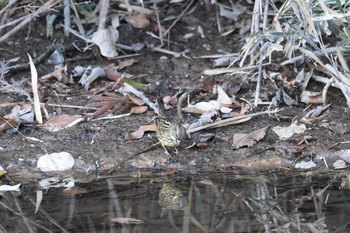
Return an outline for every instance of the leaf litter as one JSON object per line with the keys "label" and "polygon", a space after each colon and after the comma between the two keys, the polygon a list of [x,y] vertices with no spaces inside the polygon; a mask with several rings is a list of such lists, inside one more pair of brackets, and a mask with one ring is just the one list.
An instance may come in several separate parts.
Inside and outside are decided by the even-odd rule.
{"label": "leaf litter", "polygon": [[[203,59],[215,59],[226,58],[222,61],[214,60],[213,68],[219,66],[224,68],[211,70],[203,69],[203,75],[217,75],[206,84],[200,83],[196,88],[201,90],[201,94],[197,93],[188,98],[187,107],[182,108],[181,97],[174,93],[183,93],[177,90],[178,86],[169,93],[161,94],[170,111],[174,108],[182,109],[186,115],[189,135],[203,130],[218,128],[226,129],[226,126],[251,121],[252,117],[266,114],[277,119],[282,115],[280,109],[257,112],[257,105],[282,106],[296,106],[300,104],[294,91],[302,84],[301,101],[307,104],[326,104],[330,85],[339,89],[349,103],[347,74],[342,71],[349,71],[343,54],[347,48],[327,48],[321,43],[319,31],[330,33],[327,25],[318,28],[305,12],[306,5],[300,4],[305,11],[298,13],[298,17],[306,20],[309,27],[304,27],[311,37],[303,37],[310,48],[301,48],[300,38],[291,36],[286,30],[286,24],[279,14],[273,15],[275,24],[262,34],[256,33],[247,38],[240,53],[226,52],[215,56],[208,55],[194,56]],[[7,69],[2,65],[0,79],[0,91],[8,93],[14,93],[25,96],[30,103],[35,92],[35,111],[30,109],[25,119],[30,119],[33,113],[37,116],[25,122],[37,122],[50,131],[66,129],[73,124],[90,120],[110,120],[140,114],[150,116],[154,113],[158,114],[154,101],[158,94],[153,90],[147,90],[153,83],[139,80],[144,74],[138,76],[129,71],[139,65],[146,67],[147,61],[131,59],[118,60],[119,66],[109,60],[107,65],[88,64],[84,66],[78,65],[74,67],[66,66],[49,71],[39,79],[39,87],[34,87],[34,78],[32,90],[24,87],[28,83],[16,81],[11,82],[5,81],[5,74],[14,68]],[[192,2],[190,2],[182,13],[173,17],[173,23],[167,25],[167,19],[162,19],[158,7],[142,7],[131,4],[116,3],[122,10],[119,15],[108,14],[108,6],[101,5],[100,9],[89,16],[89,20],[76,19],[77,29],[64,25],[65,30],[86,43],[98,45],[100,55],[111,59],[126,51],[139,52],[154,52],[161,53],[163,57],[173,56],[179,59],[194,57],[187,47],[159,47],[157,41],[162,45],[170,39],[170,32],[179,22],[191,20],[183,16],[190,13]],[[249,7],[238,4],[230,5],[215,2],[219,10],[217,20],[219,36],[225,37],[238,29],[242,35],[254,25],[260,20],[248,17],[246,13]],[[240,80],[256,78],[253,74],[257,70],[265,79],[264,102],[258,99],[261,93],[258,81],[254,104],[249,94],[243,98],[237,98],[220,84],[223,79],[240,77]],[[328,117],[330,105],[312,107],[297,124],[292,123],[289,127],[273,127],[273,131],[278,133],[279,140],[286,140],[295,134],[305,132],[306,126],[299,123],[314,124]],[[55,88],[57,99],[63,97],[70,101],[72,92],[71,88],[78,77],[85,91],[80,96],[89,100],[87,104],[76,106],[64,103],[49,103],[45,87]],[[263,61],[274,60],[273,54],[283,50],[286,59],[292,60],[296,51],[309,58],[303,67],[295,66],[295,72],[285,69],[283,64],[288,64],[288,60],[278,67],[266,66],[259,68]],[[124,36],[120,31],[125,21],[133,27],[145,30],[152,42],[144,41],[122,45],[120,38]],[[266,129],[263,137],[261,132],[246,133],[233,147],[237,149],[243,147],[252,147],[266,136]],[[187,37],[181,35],[182,40],[191,40],[196,37],[206,40],[209,32],[205,25],[189,25]],[[68,64],[64,53],[56,49],[48,57],[51,65]],[[2,132],[11,127],[16,130],[20,126],[24,125],[22,118],[4,118]],[[134,140],[142,138],[145,132],[154,131],[147,128],[145,124],[137,122],[135,128],[140,128],[125,139]],[[321,91],[312,90],[311,79],[324,84]],[[50,1],[39,8],[44,12],[59,3]],[[98,27],[86,34],[88,22],[99,22]],[[62,109],[84,109],[81,113],[66,114]],[[212,140],[212,134],[201,141],[206,149],[208,140]],[[291,12],[296,10],[294,3],[285,7]],[[47,108],[50,106],[59,109],[59,116],[55,116],[54,110]],[[242,125],[239,130],[251,132],[251,128]],[[239,80],[238,96],[242,96],[242,84]],[[337,56],[326,56],[318,51],[335,54]],[[225,21],[220,21],[220,16],[231,23],[225,26]],[[296,35],[301,32],[292,27],[292,32]],[[60,59],[52,63],[54,53]],[[33,62],[31,63],[33,79],[35,75]],[[183,84],[179,89],[193,88]],[[320,77],[318,72],[324,72],[327,77]],[[44,112],[42,120],[39,114],[40,109]],[[301,58],[297,56],[293,62],[299,62]],[[205,8],[210,10],[210,4],[206,3]],[[226,77],[219,75],[225,73],[231,75]],[[150,76],[160,72],[156,69]],[[177,83],[178,78],[168,82]],[[54,32],[46,34],[54,37]],[[193,66],[191,70],[201,70]],[[193,113],[189,121],[189,113]],[[182,110],[177,115],[183,115]],[[54,86],[52,82],[59,83]],[[83,49],[89,50],[89,46]],[[17,61],[12,57],[11,61]]]}

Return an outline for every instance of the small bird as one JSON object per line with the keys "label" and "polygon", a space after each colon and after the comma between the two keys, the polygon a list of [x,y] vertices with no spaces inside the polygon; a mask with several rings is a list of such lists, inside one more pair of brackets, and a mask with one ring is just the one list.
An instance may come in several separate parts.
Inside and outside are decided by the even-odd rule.
{"label": "small bird", "polygon": [[169,209],[176,210],[184,210],[184,209],[188,204],[188,203],[184,194],[185,193],[185,189],[184,188],[174,184],[169,184],[165,183],[161,189],[159,193],[159,197],[158,204],[162,207],[161,218],[167,214]]}
{"label": "small bird", "polygon": [[150,146],[144,150],[141,151],[128,157],[108,170],[107,174],[113,173],[115,169],[131,159],[136,156],[144,153],[152,149],[161,144],[164,149],[166,154],[173,160],[174,160],[169,152],[166,147],[170,147],[175,148],[176,154],[177,152],[176,146],[179,146],[180,142],[185,138],[186,134],[186,128],[178,121],[174,119],[171,119],[165,115],[164,105],[163,100],[157,99],[156,103],[157,103],[159,115],[155,118],[156,130],[156,135],[159,142]]}
{"label": "small bird", "polygon": [[156,135],[159,141],[163,146],[170,147],[175,147],[179,145],[180,143],[184,138],[186,134],[186,130],[182,124],[176,120],[167,118],[168,117],[159,117],[155,118],[156,127],[157,127]]}
{"label": "small bird", "polygon": [[180,142],[185,138],[186,134],[186,130],[184,126],[180,122],[175,119],[171,119],[164,114],[164,105],[158,100],[157,99],[157,103],[159,110],[159,116],[155,118],[155,122],[157,130],[156,133],[158,140],[165,150],[167,154],[171,157],[169,152],[167,151],[166,147],[174,147],[177,153],[176,145],[177,146],[179,146]]}

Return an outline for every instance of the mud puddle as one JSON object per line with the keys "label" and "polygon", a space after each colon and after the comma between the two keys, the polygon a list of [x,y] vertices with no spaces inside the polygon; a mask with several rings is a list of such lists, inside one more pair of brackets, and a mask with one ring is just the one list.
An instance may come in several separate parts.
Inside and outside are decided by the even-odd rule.
{"label": "mud puddle", "polygon": [[349,232],[350,228],[348,224],[350,218],[348,213],[350,205],[350,190],[341,189],[345,181],[330,176],[318,177],[291,174],[280,176],[273,173],[256,176],[247,175],[243,176],[230,173],[222,174],[204,174],[196,175],[185,173],[165,177],[158,176],[163,173],[158,171],[149,173],[144,177],[137,173],[103,178],[87,183],[77,183],[74,189],[64,188],[50,188],[42,191],[43,197],[36,213],[37,186],[26,185],[20,193],[14,192],[8,192],[3,195],[0,201],[1,215],[1,232],[150,232],[154,233],[161,232],[268,232],[272,231],[289,232]]}

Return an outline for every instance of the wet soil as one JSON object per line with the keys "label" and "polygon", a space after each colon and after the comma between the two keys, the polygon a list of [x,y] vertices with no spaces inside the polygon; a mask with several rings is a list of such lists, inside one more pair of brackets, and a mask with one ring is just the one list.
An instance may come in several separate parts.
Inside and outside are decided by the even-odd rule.
{"label": "wet soil", "polygon": [[[214,139],[209,142],[206,148],[193,147],[185,149],[192,144],[192,140],[187,138],[179,148],[179,154],[175,156],[176,162],[170,162],[164,152],[163,148],[159,147],[133,158],[118,169],[155,168],[173,168],[191,170],[195,173],[201,171],[232,171],[237,173],[260,170],[279,170],[284,171],[292,169],[296,161],[306,158],[311,159],[317,155],[326,157],[333,151],[348,148],[347,144],[340,144],[328,149],[337,142],[349,141],[349,108],[339,89],[331,88],[328,92],[328,100],[332,103],[325,117],[307,126],[306,133],[295,135],[284,142],[270,129],[276,125],[287,126],[291,124],[292,119],[301,115],[306,106],[302,103],[292,106],[285,106],[278,118],[267,115],[257,116],[244,123],[201,132],[214,134]],[[140,125],[148,125],[154,116],[153,111],[138,115],[133,115],[115,120],[85,121],[75,126],[56,133],[49,132],[38,125],[24,124],[19,127],[19,133],[0,133],[0,164],[16,179],[27,181],[35,180],[43,176],[35,166],[39,156],[49,153],[65,151],[71,153],[76,160],[76,165],[71,172],[76,176],[103,174],[115,164],[157,142],[154,132],[147,133],[141,140],[126,140],[125,135],[138,129]],[[138,57],[134,57],[139,61],[123,71],[132,75],[135,81],[149,84],[149,90],[144,90],[146,95],[153,99],[157,96],[172,96],[181,90],[201,89],[202,92],[191,97],[192,102],[215,99],[216,95],[211,91],[203,92],[204,86],[219,84],[229,93],[229,85],[240,88],[235,94],[237,100],[253,103],[256,83],[254,73],[247,75],[219,75],[210,77],[202,74],[204,70],[212,68],[212,61],[208,59],[196,59],[196,57],[221,53],[238,53],[243,45],[245,35],[239,35],[239,29],[227,36],[221,36],[217,31],[215,9],[208,11],[198,6],[194,11],[179,21],[172,30],[170,36],[171,42],[167,49],[174,51],[182,51],[189,49],[189,59],[183,57],[177,58],[143,49]],[[65,46],[79,41],[72,34],[69,39],[63,39],[62,29],[56,28],[53,39],[46,39],[44,23],[42,17],[21,31],[7,42],[0,44],[1,51],[1,59],[9,60],[18,57],[17,63],[27,62],[27,53],[35,57],[43,53],[55,41],[62,41]],[[101,78],[92,84],[91,90],[85,91],[75,78],[75,83],[67,84],[66,93],[60,92],[53,88],[54,80],[42,84],[40,89],[46,103],[79,106],[86,106],[91,103],[91,98],[98,87],[109,80]],[[85,66],[104,66],[113,63],[117,64],[126,59],[110,60],[97,56],[90,50],[83,54],[73,49],[65,54],[69,72],[78,65]],[[119,43],[128,45],[138,42],[145,42],[159,44],[158,40],[153,38],[145,32],[149,29],[142,30],[133,28],[125,22],[121,22]],[[232,148],[233,134],[238,133],[249,133],[266,126],[270,126],[264,139],[260,141],[252,147],[236,149]],[[48,113],[67,114],[86,114],[92,111],[84,109],[64,108],[47,106]],[[0,104],[27,102],[26,98],[15,94],[0,93]],[[24,78],[30,81],[30,71],[26,70],[21,72],[6,74],[6,80]],[[52,71],[52,67],[44,63],[37,65],[39,76]],[[270,94],[269,101],[276,90],[270,89],[270,80],[263,80],[263,90]],[[197,115],[185,114],[185,122],[190,123],[197,119]],[[303,67],[282,67],[289,72],[290,78],[295,77],[294,68],[300,69]],[[201,37],[192,27],[203,27],[205,38]],[[310,89],[321,90],[322,86],[315,82],[309,85]],[[0,114],[5,115],[12,111],[9,107],[0,108]],[[42,140],[42,142],[35,142],[25,139],[21,134]],[[252,112],[266,111],[266,106],[257,106]],[[196,35],[188,39],[184,39],[184,34],[192,32]],[[300,92],[295,88],[293,98],[299,99]],[[104,95],[121,96],[117,93],[105,91]],[[168,110],[168,114],[176,116],[176,109]],[[317,168],[325,167],[324,162],[318,162]],[[94,59],[76,59],[87,55]],[[302,145],[296,144],[306,138]],[[120,54],[129,53],[120,50]],[[113,112],[119,114],[127,112]]]}

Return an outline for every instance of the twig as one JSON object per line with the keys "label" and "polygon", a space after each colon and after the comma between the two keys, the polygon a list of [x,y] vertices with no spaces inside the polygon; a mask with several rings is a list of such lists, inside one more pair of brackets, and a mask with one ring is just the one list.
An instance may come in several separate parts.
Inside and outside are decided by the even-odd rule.
{"label": "twig", "polygon": [[178,17],[168,28],[168,29],[164,31],[163,36],[166,37],[170,31],[180,19],[186,12],[192,4],[195,1],[193,0],[187,5],[187,6],[184,10]]}
{"label": "twig", "polygon": [[126,162],[130,160],[134,157],[147,152],[156,147],[160,145],[160,142],[158,142],[154,144],[141,151],[134,154],[121,161],[121,162],[117,164],[108,170],[107,174],[110,174],[114,172],[114,170],[122,165]]}
{"label": "twig", "polygon": [[158,52],[174,56],[174,57],[178,58],[182,56],[188,59],[190,59],[189,57],[185,55],[185,54],[189,52],[189,49],[186,49],[182,52],[176,52],[165,49],[160,48],[156,47],[152,44],[147,44],[147,48],[151,50],[152,51]]}
{"label": "twig", "polygon": [[22,28],[26,25],[36,17],[42,14],[47,13],[50,9],[51,8],[60,2],[62,1],[60,0],[49,0],[37,10],[34,12],[30,14],[21,22],[11,30],[1,37],[0,38],[0,43],[2,43],[3,42],[16,33]]}
{"label": "twig", "polygon": [[[50,45],[52,46],[48,47],[46,51],[38,57],[34,59],[33,58],[33,63],[36,65],[40,63],[50,56],[55,50],[55,45]],[[23,71],[29,69],[29,63],[22,63],[20,64],[19,64],[11,66],[8,67],[8,72],[10,73]]]}
{"label": "twig", "polygon": [[105,29],[106,22],[107,18],[108,10],[110,6],[110,1],[108,0],[103,0],[99,2],[100,6],[99,13],[99,22],[98,29]]}
{"label": "twig", "polygon": [[123,84],[124,90],[124,91],[133,93],[135,95],[145,102],[145,104],[149,106],[149,107],[153,109],[156,114],[159,115],[159,111],[157,107],[154,103],[149,100],[149,98],[144,95],[144,93],[137,90],[135,88],[128,84],[124,82]]}
{"label": "twig", "polygon": [[[260,58],[258,70],[257,83],[256,87],[255,98],[254,105],[257,106],[258,106],[258,102],[260,93],[261,83],[262,69],[263,63],[262,58],[265,56],[262,54],[261,53]],[[265,0],[264,16],[263,21],[263,32],[266,30],[267,20],[269,4],[269,0]]]}
{"label": "twig", "polygon": [[189,90],[191,91],[188,91],[182,94],[178,101],[177,105],[178,117],[180,121],[183,121],[184,120],[182,112],[182,104],[187,97],[187,96],[193,92],[193,90]]}
{"label": "twig", "polygon": [[127,113],[125,114],[110,116],[108,116],[94,119],[90,120],[92,121],[102,120],[113,119],[118,119],[124,117],[126,117],[131,115],[131,113]]}
{"label": "twig", "polygon": [[[97,110],[100,108],[89,107],[83,106],[68,105],[62,104],[47,104],[48,106],[57,107],[66,108],[81,109]],[[43,106],[46,104],[42,103]]]}
{"label": "twig", "polygon": [[224,126],[226,126],[239,123],[252,117],[265,114],[269,114],[276,113],[281,111],[281,109],[277,109],[270,111],[271,110],[256,113],[240,116],[235,117],[227,119],[212,123],[206,125],[191,129],[187,130],[188,135],[189,134],[200,131],[205,129],[216,128]]}
{"label": "twig", "polygon": [[66,37],[70,36],[69,35],[69,29],[71,24],[70,17],[71,19],[70,4],[70,0],[65,0],[63,1],[64,7],[64,32]]}
{"label": "twig", "polygon": [[156,15],[157,25],[159,30],[159,34],[160,42],[161,42],[160,47],[162,47],[164,43],[163,34],[162,35],[162,30],[161,30],[162,28],[159,17],[158,9],[155,1],[153,7],[154,8]]}
{"label": "twig", "polygon": [[[46,51],[39,56],[33,59],[34,66],[41,63],[46,59],[55,51],[56,47],[56,45],[50,45],[52,46],[48,47]],[[12,66],[8,66],[8,73],[11,73],[23,71],[29,69],[29,63],[20,63],[22,64],[17,64]],[[64,46],[64,51],[67,52],[73,50],[75,47],[72,45],[67,45],[69,46]]]}
{"label": "twig", "polygon": [[[333,47],[327,48],[323,51],[325,52],[317,51],[313,51],[313,53],[317,56],[325,56],[326,54],[335,53],[339,49],[340,52],[350,52],[350,46],[345,46],[341,47]],[[280,64],[281,66],[285,66],[290,64],[294,64],[295,62],[302,61],[305,59],[305,54],[303,53],[302,55],[295,57],[291,59],[285,61]]]}
{"label": "twig", "polygon": [[[7,17],[10,13],[10,10],[7,10],[18,1],[14,0],[10,0],[10,1],[4,8],[0,10],[0,18],[2,18],[1,22],[0,20],[0,25],[4,25],[4,23],[7,19]],[[0,36],[2,33],[2,29],[4,28],[0,27]],[[4,15],[4,16],[1,15],[5,14]]]}

